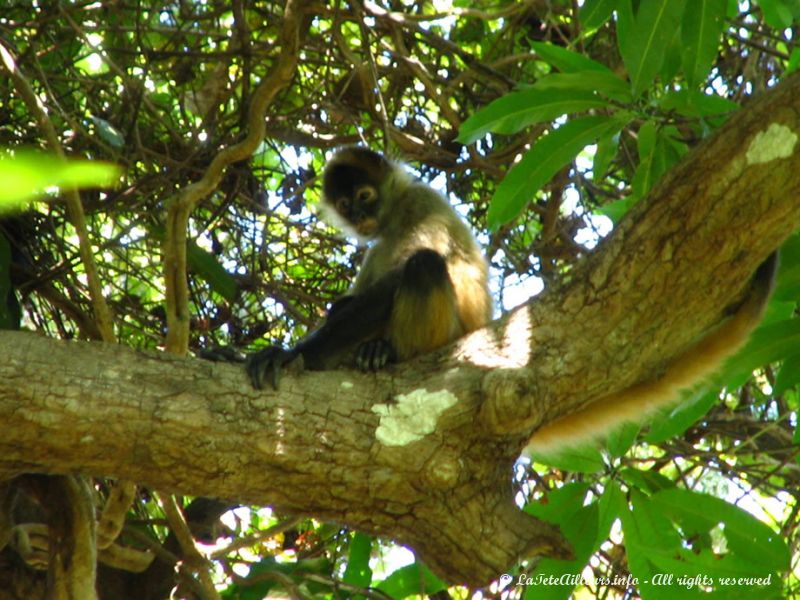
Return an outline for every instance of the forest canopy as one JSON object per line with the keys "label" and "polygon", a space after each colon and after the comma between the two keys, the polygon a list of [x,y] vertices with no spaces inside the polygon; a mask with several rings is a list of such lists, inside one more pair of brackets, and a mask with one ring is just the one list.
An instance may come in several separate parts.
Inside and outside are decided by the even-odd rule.
{"label": "forest canopy", "polygon": [[[0,564],[1,598],[110,598],[417,597],[681,597],[701,591],[716,597],[792,597],[800,592],[800,472],[798,416],[800,375],[800,75],[800,8],[793,0],[747,0],[302,1],[5,1],[0,20],[0,363]],[[441,192],[471,227],[488,259],[496,322],[458,345],[374,376],[338,371],[316,375],[288,373],[280,391],[253,392],[239,366],[200,360],[209,348],[248,353],[270,344],[294,344],[322,321],[332,303],[349,290],[366,248],[320,217],[321,172],[335,148],[362,144],[405,163],[410,173]],[[651,380],[741,303],[751,274],[780,245],[780,266],[764,320],[745,347],[668,412],[557,456],[519,456],[534,429],[599,396]],[[379,404],[410,394],[419,384],[456,404],[415,447],[383,448],[373,439]]]}

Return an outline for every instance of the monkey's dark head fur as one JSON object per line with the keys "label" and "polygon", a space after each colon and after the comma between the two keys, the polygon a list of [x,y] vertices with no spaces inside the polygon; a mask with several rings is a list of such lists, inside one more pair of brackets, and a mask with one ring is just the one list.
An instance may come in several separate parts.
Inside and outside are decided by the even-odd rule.
{"label": "monkey's dark head fur", "polygon": [[355,146],[341,149],[330,159],[325,169],[323,179],[323,203],[343,221],[342,225],[364,238],[371,238],[379,231],[378,212],[381,205],[381,188],[394,166],[380,154],[365,148]]}

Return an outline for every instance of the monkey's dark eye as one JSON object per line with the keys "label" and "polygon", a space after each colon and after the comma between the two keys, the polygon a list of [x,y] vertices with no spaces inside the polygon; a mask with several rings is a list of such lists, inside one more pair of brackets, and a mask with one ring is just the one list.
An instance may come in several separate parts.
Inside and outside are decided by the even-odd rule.
{"label": "monkey's dark eye", "polygon": [[359,202],[363,204],[367,204],[373,202],[377,199],[377,193],[375,189],[371,186],[364,186],[357,190],[357,198]]}
{"label": "monkey's dark eye", "polygon": [[339,213],[344,215],[349,212],[350,208],[350,200],[347,196],[343,196],[338,198],[336,202],[336,209]]}

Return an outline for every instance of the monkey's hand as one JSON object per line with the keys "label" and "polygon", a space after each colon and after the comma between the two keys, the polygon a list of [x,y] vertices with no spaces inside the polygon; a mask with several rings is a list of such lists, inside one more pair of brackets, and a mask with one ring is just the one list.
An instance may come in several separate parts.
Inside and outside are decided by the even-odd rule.
{"label": "monkey's hand", "polygon": [[363,372],[380,370],[388,364],[396,360],[396,354],[395,350],[388,340],[381,339],[376,339],[362,343],[358,348],[356,354],[356,364]]}
{"label": "monkey's hand", "polygon": [[273,389],[277,390],[280,376],[283,367],[297,358],[301,354],[295,349],[288,350],[280,346],[269,346],[253,354],[248,355],[245,364],[245,368],[253,386],[256,389],[263,389],[264,378],[268,376]]}

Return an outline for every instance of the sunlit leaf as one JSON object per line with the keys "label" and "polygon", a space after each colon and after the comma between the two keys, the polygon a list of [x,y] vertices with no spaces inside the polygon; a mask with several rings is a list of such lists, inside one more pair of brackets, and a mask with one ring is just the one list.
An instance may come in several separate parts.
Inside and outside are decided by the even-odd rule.
{"label": "sunlit leaf", "polygon": [[583,111],[593,108],[608,106],[608,102],[591,92],[568,90],[543,90],[531,88],[529,89],[510,93],[496,100],[477,112],[462,124],[457,140],[462,143],[469,144],[479,139],[489,132],[512,134],[534,123],[553,120],[567,113]]}
{"label": "sunlit leaf", "polygon": [[344,582],[357,587],[366,588],[370,585],[372,578],[372,572],[369,563],[372,545],[372,538],[364,533],[356,532],[350,542],[346,569],[343,578]]}
{"label": "sunlit leaf", "polygon": [[375,587],[396,600],[400,600],[411,595],[418,595],[433,594],[445,589],[445,584],[420,563],[415,563],[396,570]]}
{"label": "sunlit leaf", "polygon": [[571,121],[541,137],[538,141],[508,173],[498,188],[490,205],[488,218],[490,226],[494,229],[516,217],[539,189],[585,147],[602,137],[618,131],[628,119],[627,115],[620,113],[612,117],[600,116],[585,117]]}
{"label": "sunlit leaf", "polygon": [[598,449],[592,444],[586,444],[582,445],[574,445],[567,447],[563,447],[551,453],[547,452],[538,452],[532,457],[535,461],[567,471],[587,473],[594,473],[602,471],[605,467],[605,463],[602,455]]}
{"label": "sunlit leaf", "polygon": [[[598,546],[600,537],[605,538],[607,532],[600,532],[599,506],[596,501],[584,507],[588,486],[582,483],[571,483],[550,492],[540,501],[531,502],[524,507],[525,512],[551,523],[558,525],[561,531],[572,545],[576,557],[572,560],[558,560],[545,558],[539,561],[534,572],[526,574],[532,578],[552,578],[559,580],[564,576],[577,576]],[[526,585],[524,598],[554,600],[569,597],[572,586],[566,585],[544,586]]]}
{"label": "sunlit leaf", "polygon": [[107,187],[115,182],[120,174],[120,170],[115,164],[75,159],[63,160],[53,155],[35,152],[16,152],[12,155],[0,153],[0,181],[4,182],[0,188],[0,211],[22,207],[30,200],[41,196],[52,188]]}
{"label": "sunlit leaf", "polygon": [[681,523],[687,535],[711,529],[720,523],[724,523],[724,533],[731,551],[748,561],[752,566],[751,572],[786,570],[790,561],[790,554],[780,535],[748,512],[721,499],[679,488],[660,491],[652,496],[652,502],[667,515]]}
{"label": "sunlit leaf", "polygon": [[606,438],[605,443],[606,448],[612,457],[621,457],[631,448],[640,430],[640,426],[635,423],[626,423],[610,432]]}

